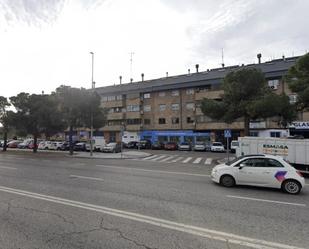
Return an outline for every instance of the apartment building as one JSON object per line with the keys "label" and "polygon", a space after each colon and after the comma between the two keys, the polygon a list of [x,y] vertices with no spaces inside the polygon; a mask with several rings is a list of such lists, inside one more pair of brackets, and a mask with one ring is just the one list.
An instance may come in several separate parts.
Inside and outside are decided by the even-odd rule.
{"label": "apartment building", "polygon": [[[291,92],[283,78],[290,67],[294,65],[298,57],[292,57],[278,59],[262,63],[217,68],[199,72],[196,64],[196,72],[182,75],[173,76],[144,81],[144,74],[141,81],[96,88],[96,91],[102,96],[102,106],[108,109],[107,124],[99,130],[104,134],[106,141],[120,141],[122,133],[124,139],[128,141],[131,136],[133,141],[139,137],[143,139],[149,139],[153,141],[176,141],[223,140],[224,129],[231,129],[233,138],[243,135],[244,127],[244,122],[240,119],[233,123],[229,124],[210,119],[201,112],[200,105],[203,98],[220,99],[223,92],[222,87],[222,82],[226,74],[234,70],[245,68],[256,68],[261,70],[264,74],[270,88],[277,93],[282,93],[284,92],[290,96],[291,102],[296,101],[296,95]],[[267,120],[259,120],[250,124],[251,131],[252,135],[285,136],[289,132],[278,126],[278,122],[274,119]],[[309,120],[309,115],[306,113],[300,115],[300,121]]]}

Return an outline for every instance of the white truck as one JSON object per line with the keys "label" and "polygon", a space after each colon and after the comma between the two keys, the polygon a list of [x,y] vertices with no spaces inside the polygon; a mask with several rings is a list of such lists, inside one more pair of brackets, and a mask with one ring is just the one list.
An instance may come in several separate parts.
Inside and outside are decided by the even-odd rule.
{"label": "white truck", "polygon": [[[103,148],[106,144],[104,137],[94,137],[92,141],[93,149],[93,151],[102,151]],[[90,141],[86,143],[86,151],[90,151]]]}
{"label": "white truck", "polygon": [[296,168],[305,173],[309,174],[309,139],[295,139],[283,138],[261,137],[238,137],[239,146],[236,150],[236,156],[239,156],[251,154],[268,154],[280,156],[287,161]]}

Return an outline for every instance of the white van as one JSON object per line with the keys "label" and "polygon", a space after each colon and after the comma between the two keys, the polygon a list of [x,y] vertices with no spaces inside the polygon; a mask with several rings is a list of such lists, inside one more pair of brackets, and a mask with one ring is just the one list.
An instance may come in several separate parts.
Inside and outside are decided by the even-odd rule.
{"label": "white van", "polygon": [[[103,148],[106,144],[104,137],[94,137],[92,141],[93,149],[93,151],[102,151]],[[86,143],[86,151],[90,151],[90,141]]]}

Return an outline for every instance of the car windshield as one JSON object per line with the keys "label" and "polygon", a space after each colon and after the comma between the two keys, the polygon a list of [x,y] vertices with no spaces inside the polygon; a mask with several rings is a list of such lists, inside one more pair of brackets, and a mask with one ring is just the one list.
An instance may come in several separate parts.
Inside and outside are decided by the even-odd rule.
{"label": "car windshield", "polygon": [[212,146],[222,146],[222,143],[216,142],[212,144],[214,145]]}
{"label": "car windshield", "polygon": [[235,146],[239,146],[239,142],[238,141],[234,141],[230,143],[232,144],[230,145]]}

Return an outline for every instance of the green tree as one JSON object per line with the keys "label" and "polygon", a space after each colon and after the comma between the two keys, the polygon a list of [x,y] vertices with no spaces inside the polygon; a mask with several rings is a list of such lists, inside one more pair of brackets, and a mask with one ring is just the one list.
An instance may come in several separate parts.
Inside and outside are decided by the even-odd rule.
{"label": "green tree", "polygon": [[93,128],[99,128],[103,126],[106,118],[106,114],[105,110],[101,106],[101,99],[99,95],[94,91],[87,90],[82,88],[75,88],[68,86],[62,85],[56,89],[56,90],[53,94],[58,101],[60,106],[60,109],[63,115],[63,119],[65,122],[69,131],[70,154],[73,155],[73,130],[76,128],[80,128],[82,127],[87,128],[91,128],[91,114],[93,118]]}
{"label": "green tree", "polygon": [[221,101],[209,99],[203,99],[201,107],[203,114],[212,118],[229,123],[233,122],[239,119],[244,119],[244,132],[246,136],[249,135],[249,129],[250,121],[261,118],[278,117],[278,121],[282,126],[293,120],[295,116],[295,112],[294,107],[290,105],[288,97],[285,95],[277,95],[272,92],[267,85],[264,76],[262,72],[256,69],[245,69],[234,71],[227,74],[223,82],[223,87],[224,93]]}
{"label": "green tree", "polygon": [[10,98],[11,102],[15,108],[16,112],[13,116],[14,124],[15,128],[20,132],[24,132],[33,136],[34,141],[34,145],[33,152],[37,152],[37,140],[40,135],[44,134],[47,136],[51,135],[64,129],[64,123],[62,119],[62,115],[58,106],[56,99],[49,95],[42,95],[23,93],[21,93],[16,96]]}
{"label": "green tree", "polygon": [[292,91],[293,92],[297,94],[297,103],[296,103],[298,110],[303,110],[309,107],[309,53],[308,53],[298,59],[295,65],[290,68],[285,78],[288,83],[289,87]]}
{"label": "green tree", "polygon": [[3,128],[3,138],[4,142],[3,147],[3,151],[6,151],[7,147],[7,136],[9,128],[10,122],[9,122],[11,114],[10,116],[9,112],[10,113],[7,109],[10,105],[7,98],[2,96],[0,96],[0,123],[2,124]]}

